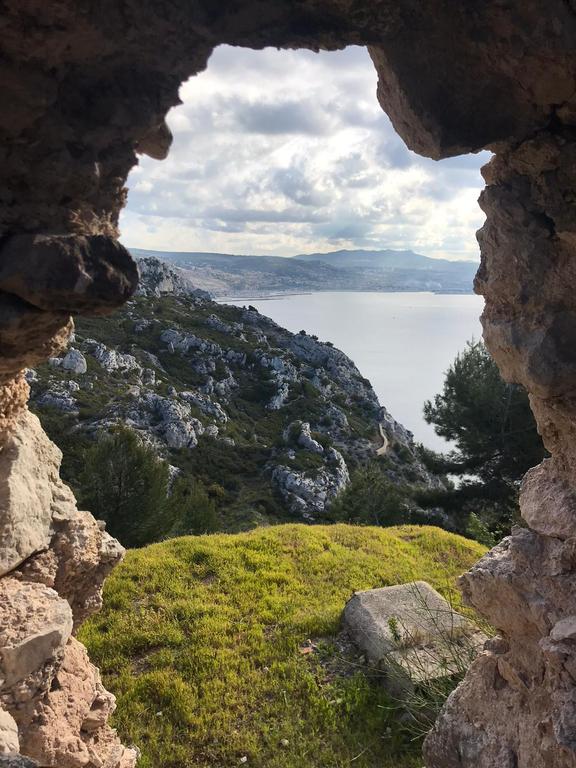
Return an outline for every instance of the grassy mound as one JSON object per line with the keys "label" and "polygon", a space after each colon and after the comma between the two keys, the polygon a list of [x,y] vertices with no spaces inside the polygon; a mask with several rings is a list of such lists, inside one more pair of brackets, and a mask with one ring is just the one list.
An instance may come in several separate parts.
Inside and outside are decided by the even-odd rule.
{"label": "grassy mound", "polygon": [[[453,589],[454,579],[484,552],[482,546],[436,528],[408,526],[389,528],[285,525],[233,535],[221,534],[175,539],[130,552],[106,585],[104,610],[84,627],[81,636],[119,701],[115,722],[124,740],[142,748],[141,768],[226,768],[243,764],[265,768],[374,768],[419,766],[418,748],[403,737],[381,686],[355,669],[344,675],[330,674],[330,664],[340,651],[332,641],[338,630],[342,608],[353,591],[424,578],[442,592]],[[318,645],[319,651],[306,655],[300,651],[311,637]]]}

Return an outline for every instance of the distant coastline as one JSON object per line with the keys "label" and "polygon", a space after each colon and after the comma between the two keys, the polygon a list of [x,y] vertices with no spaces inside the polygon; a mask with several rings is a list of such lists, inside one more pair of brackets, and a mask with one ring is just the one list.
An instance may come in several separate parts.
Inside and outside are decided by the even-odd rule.
{"label": "distant coastline", "polygon": [[479,266],[477,262],[430,258],[412,251],[382,250],[346,250],[323,253],[300,254],[293,257],[239,255],[218,253],[144,251],[140,249],[131,249],[136,257],[155,257],[176,267],[192,284],[218,298],[227,297],[233,298],[295,295],[304,293],[345,292],[409,293],[414,292],[446,294],[471,294],[474,277]]}
{"label": "distant coastline", "polygon": [[461,295],[466,296],[475,294],[474,290],[422,290],[408,289],[386,290],[354,289],[328,289],[292,291],[263,292],[261,293],[256,292],[236,294],[216,295],[213,296],[214,301],[221,303],[227,303],[227,301],[239,301],[284,299],[293,296],[302,296],[318,294],[335,293],[397,294],[408,294],[413,293],[435,295]]}

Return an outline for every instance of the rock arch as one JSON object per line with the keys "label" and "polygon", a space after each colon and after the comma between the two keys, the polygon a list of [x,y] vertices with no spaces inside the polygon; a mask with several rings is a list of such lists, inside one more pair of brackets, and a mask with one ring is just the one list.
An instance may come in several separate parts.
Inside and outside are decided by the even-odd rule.
{"label": "rock arch", "polygon": [[[58,455],[26,410],[27,388],[21,369],[57,352],[69,334],[71,313],[105,313],[124,302],[136,286],[136,271],[126,251],[116,242],[118,214],[125,200],[124,182],[139,152],[163,159],[171,142],[164,115],[178,100],[179,83],[203,69],[216,44],[337,49],[349,44],[367,45],[379,75],[378,97],[401,137],[418,153],[438,158],[489,147],[496,155],[484,170],[487,187],[480,200],[488,219],[480,234],[482,261],[475,288],[485,296],[484,336],[505,376],[526,386],[551,458],[527,475],[522,494],[522,513],[527,525],[484,558],[462,581],[465,595],[501,632],[449,700],[424,748],[428,768],[573,768],[576,764],[576,311],[573,286],[576,268],[576,8],[571,0],[487,0],[481,4],[444,0],[103,0],[5,0],[0,6],[0,429],[0,544],[1,686],[0,739],[46,766],[128,768],[136,754],[122,747],[105,722],[113,704],[72,633],[73,627],[98,606],[100,583],[121,552],[86,513],[80,513],[57,477]],[[70,708],[65,693],[73,686],[78,706]]]}

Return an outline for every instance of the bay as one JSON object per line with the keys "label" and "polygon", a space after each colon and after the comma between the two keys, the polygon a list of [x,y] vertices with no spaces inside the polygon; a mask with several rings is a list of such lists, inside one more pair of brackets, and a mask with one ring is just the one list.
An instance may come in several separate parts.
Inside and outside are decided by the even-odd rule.
{"label": "bay", "polygon": [[481,338],[480,314],[483,308],[483,298],[472,294],[394,293],[370,292],[322,292],[254,298],[225,298],[220,301],[241,306],[250,304],[282,326],[295,333],[302,329],[324,341],[330,341],[353,360],[363,375],[370,380],[381,402],[395,418],[412,431],[416,440],[437,451],[448,450],[450,445],[435,433],[433,427],[424,421],[422,412],[423,402],[441,391],[445,372],[458,353],[464,349],[468,340]]}

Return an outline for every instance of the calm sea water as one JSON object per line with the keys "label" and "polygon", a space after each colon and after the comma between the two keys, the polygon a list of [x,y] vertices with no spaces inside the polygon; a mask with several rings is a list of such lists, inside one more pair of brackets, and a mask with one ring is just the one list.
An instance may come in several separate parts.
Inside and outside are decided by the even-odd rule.
{"label": "calm sea water", "polygon": [[458,352],[462,350],[468,340],[481,338],[480,316],[483,306],[483,298],[473,295],[448,295],[425,293],[394,293],[326,292],[265,298],[223,299],[227,303],[243,306],[249,303],[293,333],[303,329],[325,341],[330,341],[352,358],[363,375],[370,380],[381,402],[394,417],[414,433],[415,439],[436,450],[445,450],[448,446],[422,418],[423,402],[442,390],[444,373]]}

